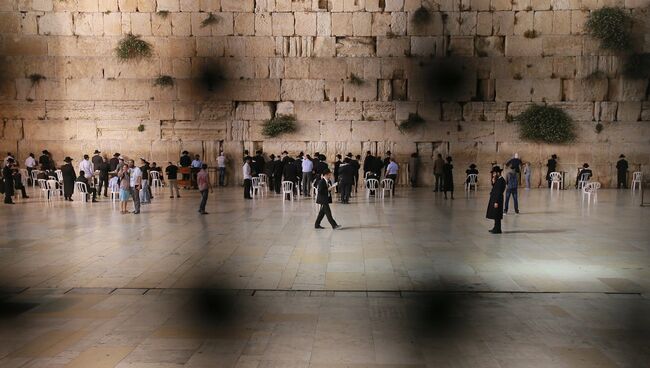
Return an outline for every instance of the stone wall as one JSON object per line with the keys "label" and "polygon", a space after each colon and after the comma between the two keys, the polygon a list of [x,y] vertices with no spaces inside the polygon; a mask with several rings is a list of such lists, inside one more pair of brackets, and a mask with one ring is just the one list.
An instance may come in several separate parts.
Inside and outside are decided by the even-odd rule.
{"label": "stone wall", "polygon": [[[49,149],[59,163],[66,154],[77,159],[97,148],[108,154],[117,151],[132,157],[143,156],[159,162],[175,161],[183,148],[213,161],[221,148],[238,164],[243,149],[262,149],[267,153],[320,151],[332,159],[335,154],[394,151],[402,162],[416,149],[423,159],[422,183],[431,183],[431,156],[437,152],[453,155],[458,176],[471,161],[487,172],[492,161],[503,162],[515,152],[533,164],[536,184],[548,155],[558,153],[562,169],[573,175],[578,165],[589,161],[599,181],[611,186],[613,164],[620,153],[626,153],[634,171],[650,164],[650,106],[647,80],[621,78],[622,58],[599,50],[597,42],[584,34],[583,26],[589,11],[605,6],[625,6],[636,20],[636,46],[643,52],[650,52],[647,0],[331,0],[12,0],[0,2],[0,78],[1,150],[17,153],[22,162],[27,153]],[[520,142],[515,123],[508,122],[531,103],[546,103],[563,108],[575,119],[578,129],[578,142],[563,147]],[[449,103],[428,99],[423,71],[433,57],[451,56],[467,66],[467,79],[460,97]],[[120,62],[113,52],[119,40],[131,32],[153,44],[153,58],[135,62]],[[299,131],[273,140],[261,135],[261,124],[278,112],[297,115]],[[201,90],[196,81],[205,66],[219,64],[223,71],[224,86],[214,94]],[[414,111],[427,120],[425,127],[403,135],[396,125]],[[431,21],[417,25],[412,14],[422,5],[430,10]],[[176,83],[169,89],[153,85],[159,75],[171,75]],[[218,19],[214,25],[201,25],[211,12]],[[34,84],[29,76],[38,73],[47,78]],[[605,127],[599,135],[594,129],[599,121]],[[352,75],[361,79],[362,83],[353,83]]]}

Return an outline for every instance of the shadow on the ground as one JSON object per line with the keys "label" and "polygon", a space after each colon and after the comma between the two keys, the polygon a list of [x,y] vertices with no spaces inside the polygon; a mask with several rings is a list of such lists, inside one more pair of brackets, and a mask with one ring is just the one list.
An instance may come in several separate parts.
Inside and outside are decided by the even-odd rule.
{"label": "shadow on the ground", "polygon": [[569,232],[569,229],[542,229],[540,230],[521,230],[503,231],[503,234],[545,234],[558,233],[562,233]]}

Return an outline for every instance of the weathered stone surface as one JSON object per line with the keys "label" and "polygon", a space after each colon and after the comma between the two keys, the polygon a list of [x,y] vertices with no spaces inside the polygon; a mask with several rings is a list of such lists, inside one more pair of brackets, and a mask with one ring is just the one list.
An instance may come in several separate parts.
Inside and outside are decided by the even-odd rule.
{"label": "weathered stone surface", "polygon": [[340,57],[369,57],[375,55],[375,43],[373,38],[367,37],[345,37],[336,39],[336,55]]}
{"label": "weathered stone surface", "polygon": [[321,80],[311,80],[289,79],[283,79],[281,86],[281,100],[304,101],[322,101],[324,96],[324,82]]}
{"label": "weathered stone surface", "polygon": [[395,120],[395,105],[390,102],[363,102],[363,116],[364,120],[370,121],[385,120]]}

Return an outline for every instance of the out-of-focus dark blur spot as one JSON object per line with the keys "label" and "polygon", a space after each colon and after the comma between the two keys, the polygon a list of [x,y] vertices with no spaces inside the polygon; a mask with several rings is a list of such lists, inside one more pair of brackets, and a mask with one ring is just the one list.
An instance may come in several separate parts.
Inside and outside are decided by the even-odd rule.
{"label": "out-of-focus dark blur spot", "polygon": [[221,65],[217,62],[209,61],[204,65],[200,71],[197,79],[198,87],[200,87],[201,91],[205,93],[211,93],[218,92],[224,87],[225,83],[225,78],[224,71]]}
{"label": "out-of-focus dark blur spot", "polygon": [[437,291],[413,296],[409,309],[410,323],[416,333],[428,337],[446,337],[456,334],[461,333],[465,326],[465,323],[469,309],[468,304],[470,296],[449,291]]}
{"label": "out-of-focus dark blur spot", "polygon": [[203,324],[218,325],[225,325],[235,320],[237,312],[236,303],[237,290],[232,290],[222,285],[202,285],[193,290],[189,302],[187,311],[190,313],[190,318]]}

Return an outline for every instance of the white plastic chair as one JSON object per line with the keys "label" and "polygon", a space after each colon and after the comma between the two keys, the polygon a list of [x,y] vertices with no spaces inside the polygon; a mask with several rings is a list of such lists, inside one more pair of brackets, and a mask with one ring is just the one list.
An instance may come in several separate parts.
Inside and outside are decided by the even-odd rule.
{"label": "white plastic chair", "polygon": [[59,185],[59,188],[57,188],[58,183],[59,184],[57,180],[51,179],[46,181],[46,183],[49,194],[50,199],[59,199],[63,196],[63,192],[62,185]]}
{"label": "white plastic chair", "polygon": [[162,188],[162,181],[160,178],[160,173],[157,171],[153,171],[153,170],[149,172],[150,180],[150,185],[153,189],[155,191]]}
{"label": "white plastic chair", "polygon": [[38,185],[38,175],[41,171],[34,169],[33,171],[32,169],[31,176],[32,182],[32,186],[35,187]]}
{"label": "white plastic chair", "polygon": [[63,178],[62,171],[60,169],[56,169],[58,170],[55,170],[56,175],[56,179],[61,185],[63,182]]}
{"label": "white plastic chair", "polygon": [[289,194],[291,202],[292,201],[294,200],[294,193],[293,191],[294,183],[290,181],[282,181],[282,198],[284,199],[287,194]]}
{"label": "white plastic chair", "polygon": [[259,177],[253,177],[252,180],[251,193],[252,197],[255,197],[256,194],[262,196],[263,194],[261,186],[259,184],[260,180]]}
{"label": "white plastic chair", "polygon": [[115,202],[119,200],[119,194],[120,190],[117,177],[114,177],[109,180],[109,186],[111,197],[111,202]]}
{"label": "white plastic chair", "polygon": [[312,192],[313,193],[312,197],[315,202],[317,200],[318,188],[316,183],[321,179],[314,179],[311,184]]}
{"label": "white plastic chair", "polygon": [[42,197],[49,201],[51,198],[49,195],[49,189],[47,183],[45,179],[37,179],[36,182],[39,186],[39,198]]}
{"label": "white plastic chair", "polygon": [[578,188],[579,190],[583,188],[586,184],[588,184],[591,177],[591,173],[583,173],[580,175],[580,179],[578,182]]}
{"label": "white plastic chair", "polygon": [[376,179],[367,179],[366,181],[365,179],[366,193],[366,197],[369,198],[370,196],[371,191],[374,191],[376,196],[376,192],[379,186],[379,181]]}
{"label": "white plastic chair", "polygon": [[381,182],[381,197],[385,197],[385,196],[384,192],[388,191],[390,197],[392,197],[393,185],[394,187],[394,182],[392,179],[386,178],[388,179],[383,179]]}
{"label": "white plastic chair", "polygon": [[634,172],[632,176],[631,188],[633,192],[634,191],[635,191],[637,184],[638,186],[640,191],[641,187],[642,179],[642,172]]}
{"label": "white plastic chair", "polygon": [[87,193],[88,195],[87,187],[85,183],[81,182],[75,182],[74,186],[75,190],[74,194],[83,202],[87,202],[88,198]]}
{"label": "white plastic chair", "polygon": [[597,192],[599,188],[600,190],[601,184],[598,182],[589,182],[585,184],[584,184],[582,188],[582,200],[586,195],[588,203],[591,199],[591,195],[593,194],[595,202],[597,199]]}
{"label": "white plastic chair", "polygon": [[265,174],[262,173],[258,175],[259,181],[259,186],[261,187],[268,193],[269,188],[268,187],[268,176]]}
{"label": "white plastic chair", "polygon": [[473,185],[475,193],[477,191],[478,183],[478,174],[468,174],[465,186],[466,191],[471,191]]}
{"label": "white plastic chair", "polygon": [[561,173],[557,172],[551,172],[549,175],[551,180],[551,184],[550,188],[551,192],[556,184],[559,191],[561,189],[562,177]]}

